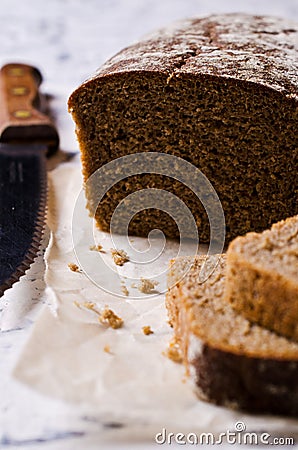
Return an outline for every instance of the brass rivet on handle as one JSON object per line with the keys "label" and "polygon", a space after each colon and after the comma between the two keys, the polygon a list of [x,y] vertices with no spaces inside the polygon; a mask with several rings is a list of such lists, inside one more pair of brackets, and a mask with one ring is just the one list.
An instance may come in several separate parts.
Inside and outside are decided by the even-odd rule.
{"label": "brass rivet on handle", "polygon": [[14,87],[11,89],[11,93],[14,95],[19,95],[17,96],[25,95],[28,91],[29,90],[25,87],[23,86],[16,86],[18,87]]}
{"label": "brass rivet on handle", "polygon": [[28,110],[18,110],[13,113],[13,114],[16,118],[20,118],[22,119],[29,118],[31,116],[31,112]]}
{"label": "brass rivet on handle", "polygon": [[14,76],[20,76],[24,75],[24,71],[23,68],[18,67],[14,67],[9,70],[9,75]]}

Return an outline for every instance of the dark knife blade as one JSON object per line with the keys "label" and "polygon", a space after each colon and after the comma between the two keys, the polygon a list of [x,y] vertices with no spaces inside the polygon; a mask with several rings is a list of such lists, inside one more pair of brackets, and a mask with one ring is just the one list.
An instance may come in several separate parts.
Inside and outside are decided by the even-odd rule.
{"label": "dark knife blade", "polygon": [[10,64],[3,67],[0,72],[0,129],[1,133],[0,156],[0,296],[20,278],[30,266],[38,252],[45,222],[47,191],[46,156],[58,147],[58,135],[50,119],[35,108],[38,97],[38,86],[41,81],[40,73],[34,67],[18,64]]}

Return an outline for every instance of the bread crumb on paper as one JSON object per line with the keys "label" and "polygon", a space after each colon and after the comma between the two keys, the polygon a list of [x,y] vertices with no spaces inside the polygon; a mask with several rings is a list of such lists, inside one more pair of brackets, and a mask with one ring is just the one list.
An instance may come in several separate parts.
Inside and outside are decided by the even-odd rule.
{"label": "bread crumb on paper", "polygon": [[69,263],[68,266],[71,271],[80,273],[82,272],[78,265],[74,263]]}
{"label": "bread crumb on paper", "polygon": [[147,335],[154,334],[154,333],[151,328],[150,326],[143,326],[142,328],[144,335]]}
{"label": "bread crumb on paper", "polygon": [[100,315],[99,317],[99,321],[103,324],[105,324],[115,329],[121,328],[124,322],[123,319],[118,316],[110,309],[106,307]]}
{"label": "bread crumb on paper", "polygon": [[141,283],[137,286],[139,291],[143,293],[146,293],[149,294],[154,292],[155,288],[159,283],[156,281],[154,281],[141,277],[140,280]]}
{"label": "bread crumb on paper", "polygon": [[124,264],[125,263],[129,261],[129,257],[125,251],[124,250],[112,249],[111,248],[111,253],[114,263],[119,266],[123,266]]}
{"label": "bread crumb on paper", "polygon": [[112,354],[111,349],[109,345],[105,345],[103,349],[105,353]]}
{"label": "bread crumb on paper", "polygon": [[85,302],[81,303],[77,301],[73,301],[74,305],[80,309],[87,309],[92,311],[99,315],[100,314],[101,314],[99,310],[97,308],[95,303],[93,302]]}
{"label": "bread crumb on paper", "polygon": [[107,307],[106,306],[102,312],[98,309],[96,304],[92,302],[86,302],[82,303],[82,304],[76,301],[75,300],[74,305],[81,309],[85,308],[93,312],[98,315],[98,319],[100,323],[104,325],[109,326],[114,329],[121,328],[124,322],[123,319],[116,315],[112,310]]}
{"label": "bread crumb on paper", "polygon": [[178,341],[177,338],[174,337],[169,343],[168,347],[164,353],[163,351],[163,354],[174,362],[181,364],[183,360],[182,356],[182,352]]}
{"label": "bread crumb on paper", "polygon": [[100,253],[105,253],[105,251],[103,249],[102,245],[98,244],[97,245],[93,245],[88,248],[92,251],[93,251],[102,252]]}
{"label": "bread crumb on paper", "polygon": [[121,285],[121,289],[122,293],[126,296],[129,296],[129,291],[125,285]]}

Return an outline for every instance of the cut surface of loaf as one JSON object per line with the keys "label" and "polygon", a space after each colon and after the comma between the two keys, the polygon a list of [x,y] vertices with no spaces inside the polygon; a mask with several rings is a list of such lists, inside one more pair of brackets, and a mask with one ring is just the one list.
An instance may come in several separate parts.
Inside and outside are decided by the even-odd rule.
{"label": "cut surface of loaf", "polygon": [[225,298],[236,310],[250,320],[260,324],[283,335],[298,341],[298,215],[273,225],[271,229],[260,233],[249,233],[245,236],[236,238],[230,245],[227,252],[227,266]]}
{"label": "cut surface of loaf", "polygon": [[166,304],[170,321],[174,329],[175,336],[181,348],[184,362],[195,384],[197,393],[200,398],[217,404],[253,412],[263,412],[296,416],[298,412],[298,345],[268,330],[250,322],[240,315],[223,299],[225,279],[226,259],[223,255],[218,265],[206,282],[199,284],[199,273],[206,256],[195,257],[191,268],[183,278],[185,267],[190,262],[188,258],[178,258],[170,268],[168,280],[169,290],[166,297]]}
{"label": "cut surface of loaf", "polygon": [[[219,196],[225,213],[228,240],[250,230],[259,231],[290,215],[297,214],[298,83],[298,26],[290,21],[274,17],[239,14],[227,14],[186,20],[149,37],[123,50],[102,66],[95,75],[73,92],[69,100],[69,108],[74,119],[82,156],[83,171],[85,182],[99,167],[124,155],[141,152],[167,153],[182,157],[200,169],[212,183]],[[102,230],[108,231],[113,212],[119,202],[133,191],[150,187],[167,190],[178,195],[191,210],[197,224],[201,241],[209,241],[209,221],[199,199],[178,180],[165,176],[143,173],[118,182],[102,200],[95,219]],[[131,234],[146,235],[153,228],[160,228],[168,236],[176,238],[179,234],[175,223],[164,211],[158,211],[158,204],[155,209],[146,209],[138,213],[131,222],[129,230]]]}

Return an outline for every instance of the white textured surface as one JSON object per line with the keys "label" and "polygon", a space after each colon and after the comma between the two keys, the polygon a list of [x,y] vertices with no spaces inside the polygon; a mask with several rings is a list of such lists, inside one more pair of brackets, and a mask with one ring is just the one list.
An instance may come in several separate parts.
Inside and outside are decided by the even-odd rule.
{"label": "white textured surface", "polygon": [[[62,149],[66,151],[76,151],[73,124],[67,112],[66,101],[71,91],[94,71],[99,65],[123,47],[137,40],[144,34],[178,19],[190,16],[219,12],[229,12],[240,11],[281,15],[298,21],[298,5],[296,0],[253,0],[249,1],[229,0],[203,0],[199,2],[194,0],[102,0],[66,1],[54,0],[47,2],[32,0],[21,2],[17,0],[1,0],[1,40],[0,63],[15,61],[26,62],[37,65],[44,74],[43,90],[55,95],[52,106],[56,114]],[[26,277],[1,299],[0,374],[0,444],[0,448],[49,449],[96,449],[114,447],[124,450],[152,448],[143,441],[138,429],[132,430],[130,437],[125,435],[124,429],[108,428],[84,412],[42,396],[15,381],[11,376],[11,371],[28,336],[41,306],[44,286],[42,279],[43,267],[41,255]],[[153,448],[153,434],[151,442]]]}

